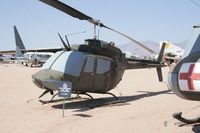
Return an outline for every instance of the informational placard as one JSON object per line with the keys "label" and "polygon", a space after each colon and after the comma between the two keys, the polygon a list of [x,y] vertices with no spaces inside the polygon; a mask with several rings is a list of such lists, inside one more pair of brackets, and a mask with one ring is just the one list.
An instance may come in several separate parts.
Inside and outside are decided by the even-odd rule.
{"label": "informational placard", "polygon": [[70,98],[71,97],[72,83],[70,82],[61,82],[59,86],[58,92],[58,96],[61,97],[63,97],[63,118],[64,116],[65,102],[66,97],[67,98]]}
{"label": "informational placard", "polygon": [[62,83],[61,83],[59,87],[58,94],[59,97],[70,98],[71,97],[72,83],[70,82],[64,82]]}

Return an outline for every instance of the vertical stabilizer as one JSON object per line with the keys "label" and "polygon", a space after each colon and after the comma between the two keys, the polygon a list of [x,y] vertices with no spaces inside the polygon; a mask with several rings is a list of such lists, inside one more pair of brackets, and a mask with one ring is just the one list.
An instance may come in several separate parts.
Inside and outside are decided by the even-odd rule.
{"label": "vertical stabilizer", "polygon": [[16,45],[16,51],[17,49],[17,45],[19,49],[24,50],[25,50],[25,47],[20,36],[18,31],[15,25],[14,28],[14,32]]}
{"label": "vertical stabilizer", "polygon": [[17,57],[23,57],[24,55],[22,53],[21,48],[20,50],[19,46],[16,46],[15,56],[17,60]]}
{"label": "vertical stabilizer", "polygon": [[196,26],[193,27],[193,31],[191,37],[192,38],[190,38],[185,50],[184,57],[185,57],[196,52],[200,52],[200,25]]}

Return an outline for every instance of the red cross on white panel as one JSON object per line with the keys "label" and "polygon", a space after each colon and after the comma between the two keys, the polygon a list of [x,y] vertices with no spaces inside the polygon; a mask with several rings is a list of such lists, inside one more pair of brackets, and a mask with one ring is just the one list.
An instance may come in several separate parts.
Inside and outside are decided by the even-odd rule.
{"label": "red cross on white panel", "polygon": [[179,86],[180,90],[189,91],[200,91],[200,63],[186,63],[182,65],[179,73]]}

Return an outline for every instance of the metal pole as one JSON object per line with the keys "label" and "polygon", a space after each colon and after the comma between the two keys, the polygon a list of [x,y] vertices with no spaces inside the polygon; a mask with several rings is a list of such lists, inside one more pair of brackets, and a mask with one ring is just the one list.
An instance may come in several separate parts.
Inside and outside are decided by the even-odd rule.
{"label": "metal pole", "polygon": [[96,33],[96,25],[94,23],[94,39],[96,39],[97,38]]}
{"label": "metal pole", "polygon": [[64,96],[63,107],[63,117],[64,119],[64,115],[65,103],[65,98]]}

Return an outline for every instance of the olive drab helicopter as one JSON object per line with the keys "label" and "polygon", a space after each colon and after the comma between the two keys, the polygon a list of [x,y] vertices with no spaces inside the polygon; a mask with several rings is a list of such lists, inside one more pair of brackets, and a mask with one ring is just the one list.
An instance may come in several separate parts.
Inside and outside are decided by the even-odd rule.
{"label": "olive drab helicopter", "polygon": [[[170,73],[169,71],[168,78],[168,82],[170,87],[176,95],[184,99],[196,101],[200,101],[200,25],[193,27],[193,32],[191,37],[187,44],[183,59],[181,61],[174,65],[174,67]],[[182,117],[182,112],[178,112],[173,114],[173,117],[185,123],[190,124],[200,122],[200,117],[199,117],[192,119],[187,119]]]}
{"label": "olive drab helicopter", "polygon": [[92,98],[93,97],[87,93],[94,93],[109,94],[113,96],[117,99],[115,95],[108,92],[115,87],[121,81],[125,70],[129,69],[150,68],[156,68],[158,73],[159,81],[162,81],[161,67],[165,66],[162,62],[162,58],[164,50],[164,44],[157,61],[148,60],[140,59],[127,59],[120,49],[116,47],[114,42],[110,42],[110,43],[97,39],[96,32],[96,26],[103,27],[115,32],[127,38],[136,43],[150,52],[155,52],[148,48],[139,42],[122,33],[111,28],[105,25],[99,21],[94,19],[71,7],[59,1],[55,0],[40,0],[40,1],[57,9],[73,17],[77,18],[81,20],[86,20],[93,24],[94,24],[94,39],[86,39],[84,44],[70,46],[66,35],[67,45],[60,35],[59,36],[65,48],[65,50],[56,53],[46,62],[41,70],[32,76],[33,82],[39,87],[45,90],[39,98],[47,93],[51,93],[53,95],[52,100],[55,96],[54,91],[58,91],[58,88],[63,85],[69,83],[72,85],[71,93],[78,94],[85,94]]}

